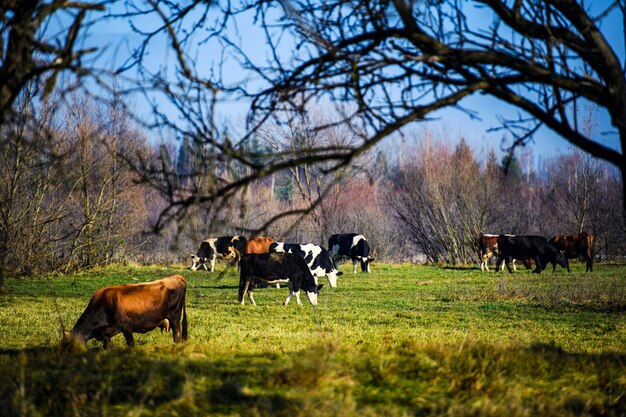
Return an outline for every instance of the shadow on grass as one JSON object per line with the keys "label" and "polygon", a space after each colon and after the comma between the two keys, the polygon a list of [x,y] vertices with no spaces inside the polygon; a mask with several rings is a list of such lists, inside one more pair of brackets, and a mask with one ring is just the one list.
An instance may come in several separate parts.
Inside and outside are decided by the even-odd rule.
{"label": "shadow on grass", "polygon": [[60,352],[60,348],[53,348],[49,346],[42,346],[38,347],[31,347],[23,349],[12,349],[0,348],[0,356],[5,355],[13,356],[26,355],[30,355],[34,356],[45,355],[50,354],[56,351]]}
{"label": "shadow on grass", "polygon": [[199,289],[233,289],[237,290],[239,286],[235,285],[194,285],[190,287],[188,287],[188,290]]}
{"label": "shadow on grass", "polygon": [[[238,355],[233,359],[213,361],[182,359],[180,354],[184,347],[173,347],[157,354],[119,347],[106,351],[98,348],[77,352],[65,352],[49,347],[34,347],[21,350],[9,349],[0,350],[0,368],[4,370],[0,376],[0,407],[3,416],[24,415],[24,409],[31,410],[33,414],[65,416],[74,415],[95,415],[118,414],[121,409],[124,415],[134,409],[145,410],[141,415],[150,415],[156,410],[166,414],[194,415],[219,414],[239,414],[244,410],[258,410],[264,415],[287,415],[296,402],[282,394],[255,390],[250,387],[264,387],[274,365],[267,359],[273,355]],[[29,389],[23,388],[26,382]]]}
{"label": "shadow on grass", "polygon": [[626,270],[626,265],[625,263],[621,263],[610,261],[594,261],[594,267],[600,266],[601,267],[619,268],[624,269]]}
{"label": "shadow on grass", "polygon": [[[554,408],[552,415],[568,411],[568,407],[578,404],[595,408],[591,414],[616,415],[626,407],[626,397],[618,395],[623,387],[622,376],[626,370],[626,353],[571,353],[553,344],[537,343],[527,346],[505,347],[466,342],[460,346],[428,345],[407,341],[387,351],[384,358],[380,357],[379,346],[347,347],[340,351],[331,346],[317,346],[289,353],[266,352],[255,354],[236,353],[216,360],[194,358],[186,353],[186,346],[175,346],[155,353],[124,349],[103,350],[95,349],[62,355],[50,348],[0,351],[0,408],[6,416],[30,414],[53,415],[128,415],[141,411],[140,415],[211,415],[215,414],[250,415],[306,415],[306,410],[317,409],[317,414],[360,416],[360,410],[375,414],[392,406],[401,414],[429,414],[437,403],[437,413],[471,406],[477,397],[491,398],[507,407],[512,380],[538,395],[524,398],[526,411],[543,407]],[[550,400],[551,396],[574,391],[589,393],[589,398],[565,397]],[[347,414],[338,409],[346,395],[353,399]],[[550,380],[568,385],[552,392]],[[598,378],[572,378],[574,374],[594,375]],[[423,400],[414,402],[416,394]]]}
{"label": "shadow on grass", "polygon": [[463,266],[445,265],[447,266],[442,266],[441,269],[445,270],[449,270],[468,271],[475,271],[480,270],[480,268],[476,266]]}

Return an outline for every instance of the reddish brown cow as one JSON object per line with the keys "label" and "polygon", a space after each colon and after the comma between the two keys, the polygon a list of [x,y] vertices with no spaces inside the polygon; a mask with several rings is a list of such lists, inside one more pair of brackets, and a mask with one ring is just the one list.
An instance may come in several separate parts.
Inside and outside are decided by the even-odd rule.
{"label": "reddish brown cow", "polygon": [[145,283],[120,285],[105,287],[97,291],[92,297],[87,307],[71,331],[66,336],[66,343],[73,339],[83,344],[93,338],[102,342],[105,349],[111,345],[111,337],[119,333],[123,333],[129,348],[134,345],[133,333],[145,333],[158,327],[167,331],[172,327],[174,342],[180,342],[187,339],[187,324],[185,304],[186,292],[186,282],[183,276],[175,275],[155,281]]}
{"label": "reddish brown cow", "polygon": [[246,241],[245,250],[245,254],[260,254],[269,252],[269,246],[276,241],[272,237],[254,237],[250,238]]}
{"label": "reddish brown cow", "polygon": [[[586,271],[592,272],[593,264],[593,256],[592,251],[593,239],[593,235],[587,232],[583,232],[575,234],[564,234],[555,236],[548,241],[558,249],[564,252],[567,259],[571,259],[581,257],[586,261]],[[569,262],[567,262],[567,270],[570,271]],[[553,272],[555,269],[557,264],[553,264]]]}

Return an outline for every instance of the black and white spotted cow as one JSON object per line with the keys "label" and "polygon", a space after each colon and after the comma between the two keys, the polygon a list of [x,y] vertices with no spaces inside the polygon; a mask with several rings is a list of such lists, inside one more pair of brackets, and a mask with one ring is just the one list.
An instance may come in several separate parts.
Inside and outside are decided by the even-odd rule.
{"label": "black and white spotted cow", "polygon": [[246,242],[246,238],[242,236],[224,236],[220,237],[207,239],[201,243],[200,247],[195,255],[191,253],[192,264],[191,269],[196,270],[200,268],[208,269],[206,263],[210,261],[210,271],[214,272],[215,262],[217,257],[226,260],[230,260],[235,259],[239,262],[244,251]]}
{"label": "black and white spotted cow", "polygon": [[352,233],[354,234],[335,234],[329,237],[329,252],[331,256],[337,260],[347,259],[348,258],[352,260],[353,266],[353,272],[356,273],[356,261],[360,260],[362,272],[370,272],[369,264],[375,259],[370,256],[370,247],[367,241],[363,235]]}
{"label": "black and white spotted cow", "polygon": [[239,303],[243,305],[246,293],[252,305],[256,304],[253,296],[253,292],[257,285],[261,283],[269,284],[282,283],[287,283],[291,291],[283,304],[287,305],[295,294],[297,305],[301,304],[299,291],[303,288],[311,305],[317,305],[318,292],[324,286],[316,283],[304,259],[298,255],[287,253],[264,253],[262,254],[249,254],[242,257],[241,262],[240,279],[238,297]]}
{"label": "black and white spotted cow", "polygon": [[312,244],[292,244],[281,242],[275,242],[269,246],[269,252],[280,252],[296,254],[302,257],[307,264],[317,284],[319,283],[319,277],[326,276],[331,287],[337,287],[337,276],[344,274],[338,270],[334,260],[326,249],[318,245]]}

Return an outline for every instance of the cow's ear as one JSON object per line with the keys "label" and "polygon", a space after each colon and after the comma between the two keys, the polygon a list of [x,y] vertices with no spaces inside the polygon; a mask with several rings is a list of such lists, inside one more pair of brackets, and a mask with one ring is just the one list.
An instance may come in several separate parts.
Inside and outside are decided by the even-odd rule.
{"label": "cow's ear", "polygon": [[368,258],[369,262],[373,262],[376,258],[369,258],[369,260]]}
{"label": "cow's ear", "polygon": [[335,274],[338,276],[344,275],[343,274],[343,272],[339,271]]}
{"label": "cow's ear", "polygon": [[191,254],[190,256],[193,260],[196,255],[195,254]]}

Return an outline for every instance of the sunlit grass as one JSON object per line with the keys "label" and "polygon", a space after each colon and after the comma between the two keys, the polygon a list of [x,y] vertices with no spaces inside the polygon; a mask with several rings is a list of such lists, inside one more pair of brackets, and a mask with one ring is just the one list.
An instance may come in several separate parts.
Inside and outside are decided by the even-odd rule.
{"label": "sunlit grass", "polygon": [[[10,415],[217,415],[438,415],[622,415],[626,409],[626,322],[625,318],[626,266],[598,264],[593,274],[584,273],[584,266],[574,264],[572,273],[482,273],[474,267],[456,268],[376,264],[371,274],[352,274],[350,265],[343,265],[338,289],[322,288],[318,308],[311,307],[303,296],[303,305],[282,305],[288,289],[263,288],[254,292],[258,306],[237,305],[238,276],[234,269],[221,266],[216,273],[161,267],[115,266],[74,275],[8,280],[10,295],[0,298],[0,366],[7,371],[0,376],[0,408]],[[84,351],[63,354],[58,347],[60,332],[59,313],[66,328],[73,325],[86,306],[92,293],[101,286],[151,280],[182,272],[188,280],[187,310],[190,338],[186,344],[173,345],[172,336],[155,331],[136,337],[136,349],[128,351],[121,335],[114,338],[116,348],[106,353],[99,344],[92,340]]]}

